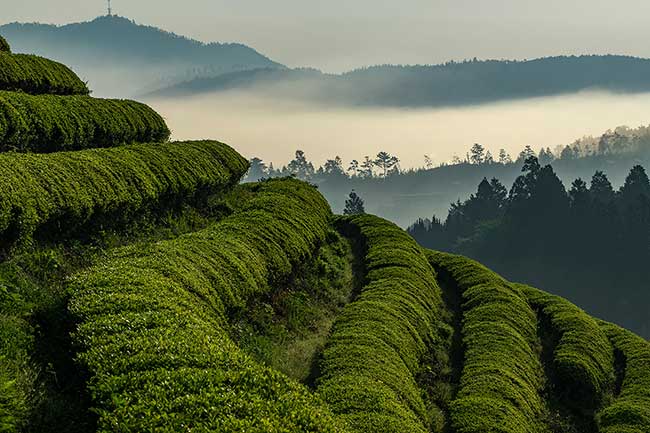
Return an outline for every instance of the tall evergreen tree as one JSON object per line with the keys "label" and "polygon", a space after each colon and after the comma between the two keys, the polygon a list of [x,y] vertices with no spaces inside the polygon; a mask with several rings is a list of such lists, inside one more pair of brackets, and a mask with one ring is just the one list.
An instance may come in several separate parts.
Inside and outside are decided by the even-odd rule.
{"label": "tall evergreen tree", "polygon": [[333,176],[345,176],[342,159],[338,155],[333,160],[331,159],[326,161],[323,167],[323,172],[328,175]]}
{"label": "tall evergreen tree", "polygon": [[510,155],[503,149],[500,149],[499,153],[498,162],[501,164],[508,164],[512,163],[512,159]]}
{"label": "tall evergreen tree", "polygon": [[373,176],[373,170],[374,164],[372,160],[371,160],[369,156],[365,156],[363,161],[360,166],[359,175],[360,177],[365,178],[372,178]]}
{"label": "tall evergreen tree", "polygon": [[352,190],[345,202],[344,215],[349,215],[364,214],[365,212],[364,201],[357,194],[354,190]]}
{"label": "tall evergreen tree", "polygon": [[246,177],[246,182],[256,182],[263,178],[268,176],[268,169],[266,165],[260,158],[255,157],[250,160],[250,167],[248,173]]}
{"label": "tall evergreen tree", "polygon": [[374,165],[378,167],[381,171],[384,179],[393,172],[399,162],[398,158],[384,151],[378,153],[376,158],[374,161]]}
{"label": "tall evergreen tree", "polygon": [[485,153],[485,149],[481,144],[477,143],[475,143],[470,150],[469,163],[478,165],[483,163],[484,161]]}
{"label": "tall evergreen tree", "polygon": [[307,181],[311,179],[315,172],[313,164],[306,159],[305,153],[301,150],[297,150],[295,153],[295,159],[288,164],[286,168],[289,174],[294,175],[299,179]]}
{"label": "tall evergreen tree", "polygon": [[596,171],[592,177],[590,187],[590,194],[593,200],[603,204],[611,203],[614,199],[615,193],[611,183],[605,174],[601,171]]}

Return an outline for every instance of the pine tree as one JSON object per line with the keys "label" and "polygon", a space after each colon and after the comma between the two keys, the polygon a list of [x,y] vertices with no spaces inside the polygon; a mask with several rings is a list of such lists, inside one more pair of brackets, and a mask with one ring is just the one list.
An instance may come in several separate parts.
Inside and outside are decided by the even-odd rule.
{"label": "pine tree", "polygon": [[315,172],[313,164],[307,160],[304,152],[298,149],[295,154],[295,159],[290,162],[287,166],[287,170],[290,174],[294,175],[299,179],[307,181],[311,179]]}
{"label": "pine tree", "polygon": [[358,161],[355,159],[353,160],[352,160],[349,167],[348,168],[348,172],[351,173],[351,177],[355,177],[358,175],[359,169],[360,166]]}
{"label": "pine tree", "polygon": [[250,167],[247,175],[245,181],[248,182],[256,182],[265,177],[269,175],[268,169],[266,165],[260,158],[255,157],[250,160]]}
{"label": "pine tree", "polygon": [[475,143],[470,150],[470,154],[469,159],[470,163],[478,165],[482,164],[484,162],[485,154],[485,149],[481,144],[477,143]]}
{"label": "pine tree", "polygon": [[382,172],[382,176],[384,179],[390,174],[394,173],[396,168],[398,170],[399,159],[397,157],[390,154],[382,150],[377,156],[374,163]]}
{"label": "pine tree", "polygon": [[499,158],[498,162],[501,164],[508,164],[512,163],[512,159],[510,155],[504,150],[506,149],[500,149],[499,154]]}
{"label": "pine tree", "polygon": [[364,201],[358,196],[353,189],[349,195],[349,197],[345,202],[344,215],[350,215],[365,214]]}
{"label": "pine tree", "polygon": [[359,176],[363,178],[372,178],[373,176],[373,168],[374,164],[372,160],[371,160],[369,156],[365,156],[363,162],[361,163],[359,172]]}

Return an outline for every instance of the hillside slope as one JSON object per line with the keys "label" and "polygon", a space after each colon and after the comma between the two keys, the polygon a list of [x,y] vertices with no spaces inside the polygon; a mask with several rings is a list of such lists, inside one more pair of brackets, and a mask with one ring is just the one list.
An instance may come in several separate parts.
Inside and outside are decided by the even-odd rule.
{"label": "hillside slope", "polygon": [[204,43],[177,35],[151,26],[141,25],[122,17],[114,16],[102,16],[91,21],[58,26],[34,23],[11,23],[0,26],[0,31],[16,52],[44,55],[71,65],[84,79],[88,80],[98,95],[132,96],[143,91],[207,75],[213,76],[229,72],[259,68],[279,68],[283,66],[271,60],[249,47],[235,43]]}
{"label": "hillside slope", "polygon": [[569,302],[533,288],[509,282],[471,259],[423,249],[397,225],[372,215],[335,216],[323,196],[312,185],[289,177],[239,185],[249,165],[229,146],[214,141],[124,144],[118,140],[108,148],[97,148],[87,141],[71,152],[62,147],[47,154],[0,152],[0,165],[8,175],[0,179],[0,432],[191,432],[484,433],[647,433],[650,429],[650,344],[628,331],[591,317]]}

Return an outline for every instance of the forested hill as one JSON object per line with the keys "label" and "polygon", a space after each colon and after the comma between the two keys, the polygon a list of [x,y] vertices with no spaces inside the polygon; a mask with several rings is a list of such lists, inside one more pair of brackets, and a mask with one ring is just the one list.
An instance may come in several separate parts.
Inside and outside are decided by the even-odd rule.
{"label": "forested hill", "polygon": [[480,261],[511,279],[542,287],[571,300],[597,316],[620,324],[646,337],[650,337],[650,292],[647,288],[650,272],[645,264],[650,260],[650,182],[644,168],[639,165],[631,166],[621,188],[614,188],[606,172],[597,170],[587,177],[563,184],[552,165],[541,166],[537,158],[529,157],[524,164],[523,171],[512,183],[503,184],[497,179],[484,179],[467,199],[453,203],[445,221],[437,218],[417,220],[409,229],[409,233],[423,246],[465,255]]}
{"label": "forested hill", "polygon": [[258,68],[269,68],[284,67],[249,47],[238,43],[211,43],[207,44],[153,27],[139,24],[120,16],[103,16],[90,21],[59,26],[34,23],[29,24],[13,23],[0,26],[0,31],[11,45],[14,52],[32,53],[49,57],[70,65],[92,84],[98,93],[124,94],[126,85],[127,93],[134,93],[147,88],[152,89],[202,76],[214,76],[228,72]]}
{"label": "forested hill", "polygon": [[[182,95],[226,90],[233,88],[233,83],[237,83],[241,89],[255,86],[255,90],[276,91],[284,92],[286,96],[333,103],[360,105],[422,107],[471,104],[511,99],[565,94],[594,89],[621,92],[641,92],[650,91],[650,60],[624,56],[593,56],[560,56],[521,61],[498,60],[454,62],[438,65],[408,66],[375,66],[339,75],[323,74],[317,71],[291,70],[278,71],[262,70],[253,75],[249,73],[234,74],[227,80],[200,80],[186,83],[161,91],[160,95]],[[302,85],[289,92],[280,84],[302,80]]]}

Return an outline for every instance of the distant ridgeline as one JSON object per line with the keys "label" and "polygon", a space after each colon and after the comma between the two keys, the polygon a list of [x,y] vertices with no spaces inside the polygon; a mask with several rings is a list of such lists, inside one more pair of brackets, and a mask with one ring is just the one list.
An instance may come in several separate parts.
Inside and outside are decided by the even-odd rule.
{"label": "distant ridgeline", "polygon": [[[323,196],[311,184],[287,177],[239,185],[250,164],[228,145],[212,141],[168,143],[166,126],[147,108],[127,101],[92,100],[73,74],[56,63],[10,55],[3,47],[3,62],[38,62],[33,76],[0,80],[4,93],[3,137],[12,137],[0,154],[0,428],[1,432],[190,432],[485,433],[537,433],[548,432],[643,433],[650,431],[650,344],[616,325],[596,320],[563,298],[507,281],[473,260],[425,249],[395,224],[371,215],[335,216]],[[286,365],[299,365],[306,375],[292,374]]]}
{"label": "distant ridgeline", "polygon": [[[252,88],[256,92],[275,92],[276,96],[304,99],[336,104],[360,106],[431,107],[484,103],[503,100],[558,95],[588,90],[601,90],[617,92],[650,92],[650,59],[610,55],[604,56],[592,55],[587,56],[562,56],[520,61],[504,60],[475,60],[434,65],[400,66],[390,65],[375,66],[338,75],[326,74],[310,69],[282,69],[266,68],[254,70],[233,72],[216,77],[206,77],[181,83],[155,93],[160,96],[178,96],[227,90]],[[294,84],[288,92],[286,86],[277,86],[283,83]]]}

